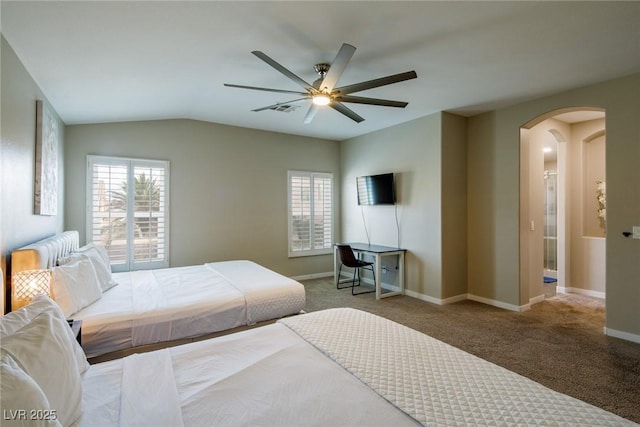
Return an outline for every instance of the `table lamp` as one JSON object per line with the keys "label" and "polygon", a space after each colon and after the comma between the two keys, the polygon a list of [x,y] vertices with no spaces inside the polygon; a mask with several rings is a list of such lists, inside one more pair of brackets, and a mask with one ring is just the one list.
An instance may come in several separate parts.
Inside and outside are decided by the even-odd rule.
{"label": "table lamp", "polygon": [[48,269],[39,269],[35,270],[28,270],[17,272],[12,275],[12,300],[11,309],[14,311],[28,304],[35,296],[43,294],[48,296],[50,295],[51,273]]}

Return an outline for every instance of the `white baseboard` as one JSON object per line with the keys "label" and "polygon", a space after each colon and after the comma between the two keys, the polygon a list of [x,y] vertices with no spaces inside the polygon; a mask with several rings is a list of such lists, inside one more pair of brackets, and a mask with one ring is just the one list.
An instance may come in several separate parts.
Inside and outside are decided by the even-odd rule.
{"label": "white baseboard", "polygon": [[545,295],[543,294],[538,296],[537,296],[530,299],[529,304],[529,306],[531,306],[544,301],[545,299]]}
{"label": "white baseboard", "polygon": [[443,305],[443,304],[442,300],[426,295],[413,291],[405,289],[405,295],[425,301],[431,303],[439,305]]}
{"label": "white baseboard", "polygon": [[603,329],[605,335],[637,343],[640,343],[640,335],[630,333],[621,331],[618,331],[610,328],[604,327]]}
{"label": "white baseboard", "polygon": [[467,300],[471,300],[500,308],[506,309],[512,311],[525,311],[530,308],[528,304],[522,307],[506,304],[502,302],[481,297],[470,294],[462,294],[444,299],[436,298],[413,291],[404,289],[407,296],[413,297],[428,302],[439,305],[445,305]]}
{"label": "white baseboard", "polygon": [[513,311],[525,311],[529,309],[529,305],[523,306],[521,307],[481,297],[471,294],[461,294],[456,296],[443,299],[436,298],[413,291],[405,289],[405,295],[413,297],[428,302],[439,305],[446,305],[466,300],[470,300]]}
{"label": "white baseboard", "polygon": [[477,296],[472,294],[468,294],[468,299],[508,310],[517,312],[524,311],[530,309],[530,303],[523,306],[519,306],[506,303],[499,301]]}
{"label": "white baseboard", "polygon": [[606,299],[606,293],[604,292],[589,290],[580,288],[572,287],[562,287],[558,286],[556,290],[559,293],[573,293],[597,298],[602,299]]}
{"label": "white baseboard", "polygon": [[468,294],[461,294],[456,296],[447,298],[441,300],[443,303],[443,305],[450,304],[466,300],[468,299]]}
{"label": "white baseboard", "polygon": [[297,276],[290,277],[291,279],[299,281],[300,280],[308,280],[312,279],[329,277],[333,277],[334,274],[332,270],[331,272],[317,273],[305,275]]}
{"label": "white baseboard", "polygon": [[[532,305],[542,302],[545,298],[543,295],[531,298],[529,303],[522,306],[518,306],[470,294],[463,294],[444,299],[435,298],[411,290],[405,289],[405,295],[438,305],[444,305],[463,301],[467,299],[512,311],[521,312],[529,310]],[[603,331],[605,335],[637,343],[640,343],[640,335],[630,333],[616,330],[604,326]],[[572,287],[563,287],[557,286],[557,293],[574,293],[604,299],[606,295],[604,292],[593,291]],[[291,277],[294,280],[304,280],[327,277],[331,277],[335,274],[331,272],[318,273]],[[382,288],[396,291],[400,289],[392,285],[383,283]],[[368,278],[364,278],[363,282],[373,285],[373,280]],[[341,276],[346,278],[351,276],[343,273]]]}
{"label": "white baseboard", "polygon": [[448,298],[444,299],[435,298],[430,296],[413,291],[405,289],[405,295],[425,301],[431,303],[439,305],[444,305],[454,303],[468,299],[467,294],[463,294]]}

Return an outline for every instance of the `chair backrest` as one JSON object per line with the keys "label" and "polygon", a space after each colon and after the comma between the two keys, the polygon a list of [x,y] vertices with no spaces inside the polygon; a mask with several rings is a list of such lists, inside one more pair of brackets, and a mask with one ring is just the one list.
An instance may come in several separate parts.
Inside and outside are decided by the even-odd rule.
{"label": "chair backrest", "polygon": [[359,265],[356,258],[354,253],[350,245],[344,244],[336,244],[338,249],[341,262],[345,265],[349,267],[358,267]]}

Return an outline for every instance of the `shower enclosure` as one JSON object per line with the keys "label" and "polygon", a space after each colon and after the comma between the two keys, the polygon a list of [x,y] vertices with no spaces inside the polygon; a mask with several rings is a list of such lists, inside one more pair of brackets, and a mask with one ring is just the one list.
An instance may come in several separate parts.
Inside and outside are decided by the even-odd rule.
{"label": "shower enclosure", "polygon": [[544,274],[545,278],[557,279],[557,171],[553,170],[544,170],[545,194],[544,219]]}

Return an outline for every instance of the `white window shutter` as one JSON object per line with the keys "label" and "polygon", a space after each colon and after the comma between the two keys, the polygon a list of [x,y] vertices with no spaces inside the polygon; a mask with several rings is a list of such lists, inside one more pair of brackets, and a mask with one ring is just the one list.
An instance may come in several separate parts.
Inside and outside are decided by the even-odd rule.
{"label": "white window shutter", "polygon": [[322,254],[331,252],[333,241],[333,174],[297,171],[289,171],[288,177],[289,185],[288,191],[289,201],[289,257]]}
{"label": "white window shutter", "polygon": [[102,245],[106,248],[114,271],[125,271],[138,269],[168,267],[168,190],[169,162],[96,156],[88,156],[87,193],[87,241]]}

